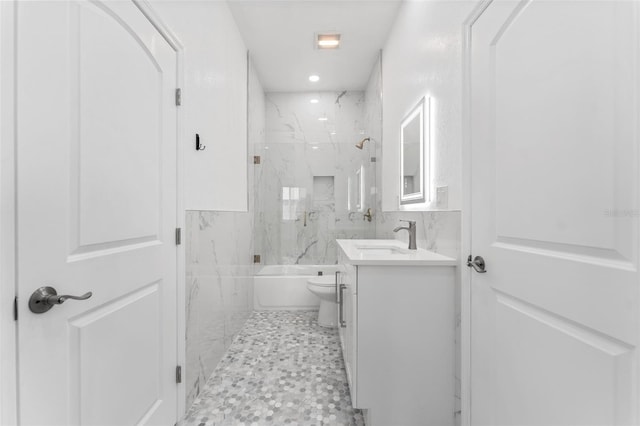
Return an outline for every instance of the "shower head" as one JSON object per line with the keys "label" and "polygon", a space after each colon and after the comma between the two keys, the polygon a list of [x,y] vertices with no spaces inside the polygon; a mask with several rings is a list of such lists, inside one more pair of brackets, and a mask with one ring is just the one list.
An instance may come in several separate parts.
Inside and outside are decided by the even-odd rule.
{"label": "shower head", "polygon": [[370,138],[368,137],[366,138],[365,138],[356,144],[355,143],[356,148],[361,149],[362,151],[365,142],[370,141]]}

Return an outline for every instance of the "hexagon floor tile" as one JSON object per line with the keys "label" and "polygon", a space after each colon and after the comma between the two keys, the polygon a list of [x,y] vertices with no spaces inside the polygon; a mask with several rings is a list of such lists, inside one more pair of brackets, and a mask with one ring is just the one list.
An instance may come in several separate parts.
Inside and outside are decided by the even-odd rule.
{"label": "hexagon floor tile", "polygon": [[317,311],[255,311],[234,341],[179,426],[204,426],[221,425],[248,426],[277,425],[344,425],[365,426],[361,412],[352,408],[348,385],[342,357],[337,329],[327,329],[317,325]]}

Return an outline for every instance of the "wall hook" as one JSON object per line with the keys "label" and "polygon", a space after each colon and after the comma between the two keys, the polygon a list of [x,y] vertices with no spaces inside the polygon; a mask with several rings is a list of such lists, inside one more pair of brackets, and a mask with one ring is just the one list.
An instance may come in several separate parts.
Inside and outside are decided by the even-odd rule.
{"label": "wall hook", "polygon": [[196,150],[198,151],[205,150],[206,146],[200,143],[200,139],[199,134],[196,134]]}

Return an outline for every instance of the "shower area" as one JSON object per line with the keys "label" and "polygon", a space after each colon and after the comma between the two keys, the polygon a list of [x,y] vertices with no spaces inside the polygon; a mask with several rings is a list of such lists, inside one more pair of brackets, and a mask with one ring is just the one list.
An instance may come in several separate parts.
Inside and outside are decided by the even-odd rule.
{"label": "shower area", "polygon": [[375,238],[375,216],[377,212],[376,181],[376,167],[379,154],[380,116],[380,97],[377,73],[373,74],[367,91],[265,93],[265,128],[264,143],[255,147],[254,198],[255,225],[254,242],[257,263],[254,293],[254,309],[309,309],[318,306],[318,300],[306,289],[306,282],[310,275],[333,274],[337,267],[337,239]]}

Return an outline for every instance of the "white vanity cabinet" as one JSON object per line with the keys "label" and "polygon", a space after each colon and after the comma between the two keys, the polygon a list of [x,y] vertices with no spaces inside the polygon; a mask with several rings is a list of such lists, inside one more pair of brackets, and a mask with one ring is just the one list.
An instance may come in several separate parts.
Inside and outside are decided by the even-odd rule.
{"label": "white vanity cabinet", "polygon": [[428,426],[454,425],[455,320],[454,315],[455,260],[431,252],[409,253],[378,250],[355,250],[359,247],[369,247],[372,242],[384,241],[388,244],[402,244],[391,240],[338,240],[342,270],[338,277],[340,303],[338,313],[342,321],[339,325],[340,339],[354,408],[364,408],[367,426],[415,425]]}

